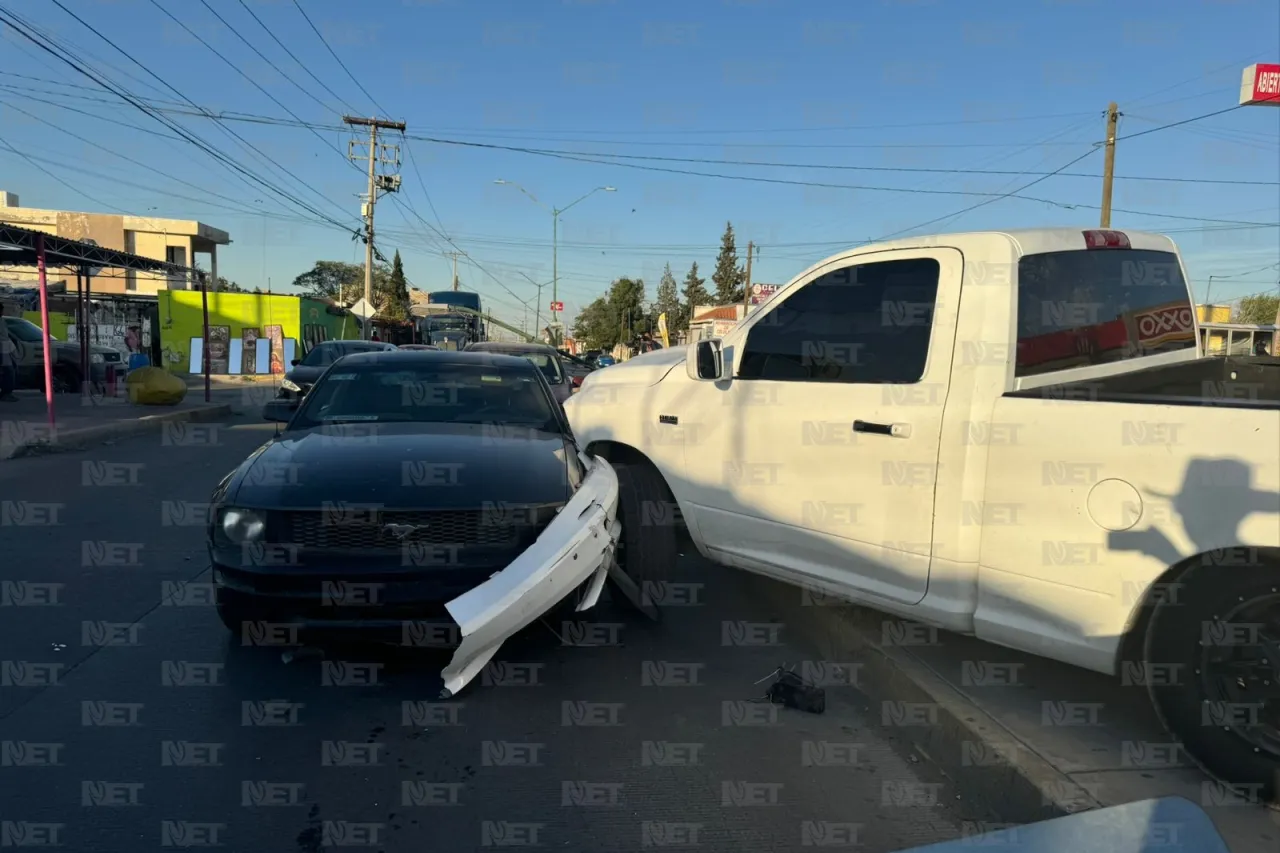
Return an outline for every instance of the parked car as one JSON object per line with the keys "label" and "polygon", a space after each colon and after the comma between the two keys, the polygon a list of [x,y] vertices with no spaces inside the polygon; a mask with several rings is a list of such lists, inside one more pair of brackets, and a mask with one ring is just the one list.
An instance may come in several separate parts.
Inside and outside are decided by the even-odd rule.
{"label": "parked car", "polygon": [[447,696],[456,693],[481,670],[504,640],[562,602],[584,611],[598,600],[616,539],[617,479],[609,465],[582,455],[543,375],[526,359],[487,354],[421,351],[356,353],[332,364],[302,399],[273,399],[264,415],[285,428],[221,481],[213,493],[208,539],[219,617],[239,637],[246,621],[388,632],[402,643],[439,645],[441,627],[455,626],[461,641],[443,679]]}
{"label": "parked car", "polygon": [[[17,388],[22,389],[42,389],[44,385],[43,329],[24,318],[5,315],[2,319],[18,351]],[[60,341],[51,335],[50,342],[54,357],[53,372],[53,386],[55,393],[79,393],[82,384],[80,344]],[[121,353],[113,348],[90,344],[90,381],[96,383],[105,382],[107,363],[124,365]]]}
{"label": "parked car", "polygon": [[594,364],[582,358],[561,352],[562,365],[570,380],[573,390],[579,388],[586,376],[597,368]]}
{"label": "parked car", "polygon": [[563,356],[554,348],[547,344],[491,342],[476,342],[468,345],[465,351],[508,355],[526,358],[539,368],[549,385],[557,401],[562,403],[572,395],[574,387],[569,378],[565,369]]}
{"label": "parked car", "polygon": [[434,345],[428,344],[401,344],[397,348],[401,350],[418,351],[437,351],[441,348]]}
{"label": "parked car", "polygon": [[[1147,233],[1056,228],[907,238],[845,252],[810,267],[724,337],[641,356],[590,376],[565,409],[586,452],[624,463],[638,487],[622,491],[623,557],[627,574],[661,582],[675,567],[674,514],[654,511],[673,500],[698,550],[708,558],[917,621],[1119,677],[1149,694],[1166,724],[1200,762],[1227,779],[1275,793],[1280,749],[1280,376],[1270,358],[1200,358],[1193,303],[1177,248],[1168,237]],[[644,553],[624,544],[643,518]],[[888,640],[909,636],[901,622],[886,622]],[[1071,713],[1052,707],[1046,719]]]}
{"label": "parked car", "polygon": [[598,356],[596,360],[597,367],[602,368],[612,366],[618,363],[612,355],[603,354]]}
{"label": "parked car", "polygon": [[277,398],[282,399],[291,399],[304,395],[319,376],[330,366],[339,359],[347,355],[366,352],[384,352],[397,350],[396,345],[378,341],[347,340],[324,341],[313,346],[303,359],[293,359],[291,368],[282,379]]}

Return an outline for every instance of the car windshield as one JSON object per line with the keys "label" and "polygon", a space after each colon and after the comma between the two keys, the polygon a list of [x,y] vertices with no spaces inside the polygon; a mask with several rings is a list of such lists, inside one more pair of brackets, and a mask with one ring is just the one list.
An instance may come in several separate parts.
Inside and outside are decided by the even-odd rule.
{"label": "car windshield", "polygon": [[564,378],[559,359],[542,352],[530,352],[495,350],[480,350],[524,358],[536,366],[543,373],[549,384],[555,385],[564,383]]}
{"label": "car windshield", "polygon": [[353,353],[382,351],[388,348],[380,343],[353,341],[355,342],[327,342],[316,345],[299,364],[310,367],[320,367],[329,366],[342,357]]}
{"label": "car windshield", "polygon": [[[34,343],[42,341],[42,332],[40,327],[22,318],[4,318],[9,331],[13,337],[21,341]],[[52,335],[50,340],[56,340]]]}
{"label": "car windshield", "polygon": [[344,422],[389,422],[485,424],[509,425],[558,432],[561,428],[549,398],[533,372],[479,363],[426,365],[409,367],[384,365],[337,366],[322,377],[304,401],[290,428],[303,429]]}

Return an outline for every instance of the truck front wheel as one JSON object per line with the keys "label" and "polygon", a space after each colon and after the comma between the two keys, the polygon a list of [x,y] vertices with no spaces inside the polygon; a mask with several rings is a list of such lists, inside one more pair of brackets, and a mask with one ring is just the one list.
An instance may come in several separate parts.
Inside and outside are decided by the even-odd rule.
{"label": "truck front wheel", "polygon": [[1209,772],[1268,801],[1274,798],[1280,785],[1280,571],[1276,567],[1254,566],[1193,570],[1180,587],[1177,598],[1157,605],[1147,631],[1145,660],[1153,702],[1168,728],[1180,739],[1191,756]]}
{"label": "truck front wheel", "polygon": [[645,464],[615,464],[614,468],[619,482],[618,514],[622,525],[622,533],[617,552],[617,560],[620,568],[647,598],[660,598],[661,594],[655,591],[654,586],[668,580],[674,571],[677,555],[675,504],[664,481],[655,469]]}

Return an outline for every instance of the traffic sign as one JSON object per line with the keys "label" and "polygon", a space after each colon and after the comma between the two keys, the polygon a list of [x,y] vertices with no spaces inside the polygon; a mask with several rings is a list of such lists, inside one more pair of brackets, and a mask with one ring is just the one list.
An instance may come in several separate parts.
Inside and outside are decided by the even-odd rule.
{"label": "traffic sign", "polygon": [[560,312],[564,310],[564,303],[561,301],[554,301],[550,303],[550,310],[554,312]]}
{"label": "traffic sign", "polygon": [[349,308],[351,313],[364,321],[372,317],[377,313],[375,308],[368,300],[361,298]]}

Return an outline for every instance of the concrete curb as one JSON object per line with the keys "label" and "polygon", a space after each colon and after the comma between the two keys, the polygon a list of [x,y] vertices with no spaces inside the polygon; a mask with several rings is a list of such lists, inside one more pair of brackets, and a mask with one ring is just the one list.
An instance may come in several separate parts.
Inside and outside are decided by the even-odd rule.
{"label": "concrete curb", "polygon": [[214,404],[197,408],[143,416],[139,418],[123,420],[63,431],[58,429],[52,443],[39,439],[0,448],[0,460],[81,449],[89,444],[110,439],[133,436],[159,430],[167,423],[202,422],[217,420],[232,415],[232,407],[228,404]]}
{"label": "concrete curb", "polygon": [[[1102,806],[1091,793],[1054,767],[978,705],[968,699],[905,648],[882,643],[883,621],[899,619],[818,595],[812,603],[803,601],[800,589],[787,586],[785,595],[779,596],[778,582],[747,574],[753,595],[766,599],[786,625],[817,646],[827,661],[859,663],[857,686],[863,694],[893,701],[924,704],[933,709],[932,725],[900,726],[894,731],[944,775],[963,782],[971,804],[1007,823],[1032,823]],[[880,707],[874,715],[886,722]]]}

